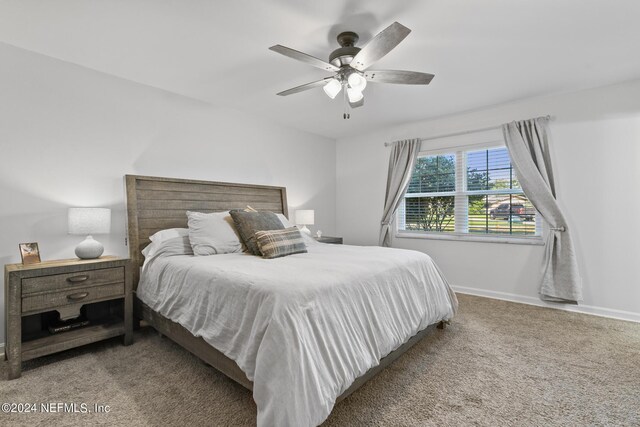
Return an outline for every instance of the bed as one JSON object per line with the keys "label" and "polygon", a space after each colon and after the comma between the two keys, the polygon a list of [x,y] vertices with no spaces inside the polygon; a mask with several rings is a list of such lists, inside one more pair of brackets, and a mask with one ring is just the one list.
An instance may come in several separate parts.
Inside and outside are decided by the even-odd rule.
{"label": "bed", "polygon": [[[140,268],[134,268],[134,289],[142,282],[135,305],[135,315],[192,353],[253,392],[258,409],[258,425],[318,425],[328,416],[334,404],[345,398],[435,328],[440,327],[454,315],[457,305],[454,295],[430,257],[416,252],[373,247],[367,248],[309,243],[308,254],[293,255],[276,260],[266,260],[246,254],[229,254],[204,257],[182,256],[163,258],[145,266],[145,276],[140,280]],[[244,208],[249,205],[256,209],[287,215],[286,188],[279,187],[126,175],[126,186],[130,257],[137,267],[142,267],[144,258],[141,252],[149,243],[149,236],[160,230],[187,226],[186,211],[215,212]]]}

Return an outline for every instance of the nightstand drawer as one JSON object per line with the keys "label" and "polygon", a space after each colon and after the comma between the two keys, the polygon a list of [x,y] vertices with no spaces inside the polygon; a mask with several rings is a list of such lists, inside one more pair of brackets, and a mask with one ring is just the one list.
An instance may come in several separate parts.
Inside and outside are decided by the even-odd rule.
{"label": "nightstand drawer", "polygon": [[88,287],[77,287],[59,292],[48,292],[29,295],[22,298],[22,312],[26,313],[50,310],[54,310],[59,307],[75,304],[82,304],[105,299],[114,298],[125,295],[125,282],[105,285],[99,285]]}
{"label": "nightstand drawer", "polygon": [[81,286],[90,286],[118,282],[124,282],[124,268],[120,267],[112,268],[84,271],[62,274],[22,279],[22,295],[25,296],[29,294],[42,292],[63,290],[67,288]]}

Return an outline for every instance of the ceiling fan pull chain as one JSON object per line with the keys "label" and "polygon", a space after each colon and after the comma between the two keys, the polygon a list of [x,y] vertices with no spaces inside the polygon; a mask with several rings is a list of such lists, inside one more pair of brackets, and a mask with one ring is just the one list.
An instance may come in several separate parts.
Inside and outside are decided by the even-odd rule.
{"label": "ceiling fan pull chain", "polygon": [[350,119],[349,106],[348,100],[347,97],[347,89],[346,84],[343,84],[343,96],[344,108],[343,119]]}

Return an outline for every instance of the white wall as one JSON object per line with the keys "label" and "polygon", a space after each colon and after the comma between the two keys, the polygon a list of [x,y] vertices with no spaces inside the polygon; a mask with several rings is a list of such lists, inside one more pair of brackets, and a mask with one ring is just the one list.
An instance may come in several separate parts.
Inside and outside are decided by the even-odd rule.
{"label": "white wall", "polygon": [[[335,141],[273,124],[260,118],[175,95],[9,46],[0,43],[0,259],[0,264],[20,262],[18,243],[38,241],[43,259],[73,258],[74,247],[83,237],[66,235],[66,211],[69,206],[97,206],[113,208],[111,236],[95,236],[105,244],[105,254],[127,255],[129,250],[124,246],[125,224],[123,174],[138,174],[286,186],[290,213],[299,208],[313,208],[316,212],[316,226],[330,236],[335,230]],[[0,298],[0,343],[4,341],[4,302]]]}
{"label": "white wall", "polygon": [[[386,180],[389,149],[383,146],[384,142],[408,138],[431,136],[498,125],[509,121],[551,114],[552,158],[555,169],[558,199],[572,228],[581,272],[584,278],[584,301],[581,310],[640,321],[640,192],[640,81],[550,97],[532,99],[433,120],[411,123],[356,137],[338,140],[337,149],[337,228],[347,244],[377,244]],[[431,255],[441,267],[452,285],[469,292],[535,303],[543,248],[539,246],[395,238],[392,246],[419,250]]]}

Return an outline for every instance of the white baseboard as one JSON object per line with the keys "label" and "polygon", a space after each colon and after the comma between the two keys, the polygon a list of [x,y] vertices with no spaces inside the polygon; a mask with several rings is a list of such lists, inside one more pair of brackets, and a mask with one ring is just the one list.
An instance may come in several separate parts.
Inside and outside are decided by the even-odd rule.
{"label": "white baseboard", "polygon": [[455,292],[514,302],[543,307],[556,309],[616,319],[640,323],[640,313],[626,311],[586,305],[577,305],[545,302],[536,297],[526,296],[489,290],[460,286],[451,286]]}

